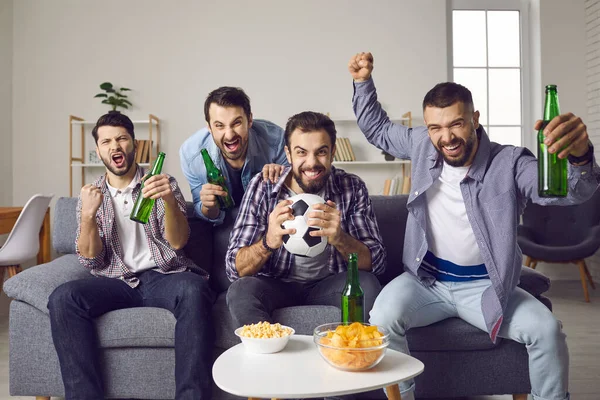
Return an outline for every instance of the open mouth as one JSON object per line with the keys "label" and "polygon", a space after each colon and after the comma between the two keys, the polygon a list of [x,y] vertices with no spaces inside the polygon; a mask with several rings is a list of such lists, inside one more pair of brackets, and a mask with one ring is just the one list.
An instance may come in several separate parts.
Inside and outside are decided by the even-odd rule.
{"label": "open mouth", "polygon": [[123,153],[116,153],[112,155],[111,158],[113,162],[117,168],[122,168],[125,164],[125,157]]}
{"label": "open mouth", "polygon": [[310,180],[314,180],[319,178],[322,174],[324,170],[320,170],[303,170],[302,173],[305,176]]}
{"label": "open mouth", "polygon": [[442,147],[444,154],[451,157],[455,157],[459,155],[462,151],[463,147],[463,143],[461,142],[455,142],[448,145],[443,145]]}
{"label": "open mouth", "polygon": [[241,145],[241,140],[239,137],[232,141],[224,142],[223,141],[224,146],[227,150],[228,151],[233,153],[239,150]]}

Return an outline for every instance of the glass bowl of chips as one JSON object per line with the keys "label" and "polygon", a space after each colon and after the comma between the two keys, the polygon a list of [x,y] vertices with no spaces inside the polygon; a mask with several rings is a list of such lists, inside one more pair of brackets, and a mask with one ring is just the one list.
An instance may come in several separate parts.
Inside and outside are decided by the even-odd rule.
{"label": "glass bowl of chips", "polygon": [[278,323],[272,324],[268,322],[260,322],[255,324],[245,325],[239,328],[234,331],[235,335],[239,337],[247,352],[253,353],[264,354],[276,353],[284,349],[290,338],[296,332],[293,328],[282,325]]}
{"label": "glass bowl of chips", "polygon": [[378,326],[368,324],[356,323],[347,324],[339,323],[331,323],[318,326],[314,331],[313,339],[320,354],[324,360],[334,367],[346,371],[363,371],[374,367],[382,360],[389,343],[389,332],[383,328]]}

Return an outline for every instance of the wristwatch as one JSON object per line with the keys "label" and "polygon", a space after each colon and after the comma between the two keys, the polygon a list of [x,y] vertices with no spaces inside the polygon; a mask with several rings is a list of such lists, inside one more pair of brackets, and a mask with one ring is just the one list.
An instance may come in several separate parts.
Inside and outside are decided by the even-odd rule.
{"label": "wristwatch", "polygon": [[572,164],[579,164],[583,162],[588,162],[592,160],[594,155],[594,148],[592,143],[588,141],[588,150],[584,155],[580,156],[576,156],[569,154],[568,158],[567,156],[568,161]]}
{"label": "wristwatch", "polygon": [[276,251],[276,249],[269,247],[266,240],[266,236],[265,234],[262,238],[262,244],[264,248],[268,251],[272,253]]}

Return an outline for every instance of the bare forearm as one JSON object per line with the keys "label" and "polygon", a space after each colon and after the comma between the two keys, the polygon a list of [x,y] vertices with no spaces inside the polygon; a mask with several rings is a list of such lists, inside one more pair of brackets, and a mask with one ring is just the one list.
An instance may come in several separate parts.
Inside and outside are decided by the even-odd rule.
{"label": "bare forearm", "polygon": [[165,238],[174,249],[180,249],[184,247],[187,242],[188,238],[189,227],[187,219],[183,213],[179,208],[176,201],[169,203],[165,201]]}
{"label": "bare forearm", "polygon": [[99,234],[95,216],[82,216],[80,221],[81,229],[78,241],[78,246],[80,254],[84,257],[89,258],[94,258],[103,250],[103,245]]}
{"label": "bare forearm", "polygon": [[260,271],[271,255],[271,253],[263,246],[262,239],[250,246],[244,247],[239,250],[236,256],[236,267],[239,277],[255,275]]}
{"label": "bare forearm", "polygon": [[372,270],[372,264],[371,253],[367,246],[353,237],[343,231],[341,238],[339,242],[333,245],[337,251],[341,253],[346,261],[351,253],[358,253],[358,267],[359,269],[368,271]]}

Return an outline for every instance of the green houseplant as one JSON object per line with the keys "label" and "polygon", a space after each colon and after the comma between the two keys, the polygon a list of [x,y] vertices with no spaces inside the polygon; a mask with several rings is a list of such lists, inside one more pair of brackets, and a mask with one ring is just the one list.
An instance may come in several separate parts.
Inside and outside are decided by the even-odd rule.
{"label": "green houseplant", "polygon": [[99,93],[93,97],[96,98],[103,98],[102,104],[107,104],[112,106],[112,111],[119,112],[116,108],[121,107],[125,109],[129,109],[129,106],[132,106],[132,103],[127,99],[127,95],[123,94],[122,92],[130,91],[131,89],[123,87],[119,88],[114,87],[112,83],[108,82],[104,82],[98,86],[107,93]]}

